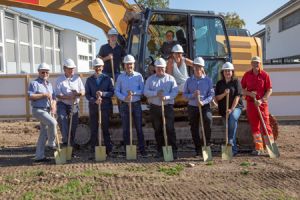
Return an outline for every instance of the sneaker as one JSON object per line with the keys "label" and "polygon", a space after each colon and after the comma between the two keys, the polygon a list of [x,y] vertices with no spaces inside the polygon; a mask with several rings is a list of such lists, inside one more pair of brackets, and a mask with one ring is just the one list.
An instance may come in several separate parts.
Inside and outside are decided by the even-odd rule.
{"label": "sneaker", "polygon": [[253,150],[251,153],[251,155],[255,156],[259,156],[263,155],[263,151],[261,150]]}
{"label": "sneaker", "polygon": [[160,158],[164,156],[163,155],[162,151],[158,151],[155,155],[154,157],[156,158]]}
{"label": "sneaker", "polygon": [[41,159],[35,159],[34,162],[39,163],[45,162],[49,162],[52,160],[50,159],[45,157]]}

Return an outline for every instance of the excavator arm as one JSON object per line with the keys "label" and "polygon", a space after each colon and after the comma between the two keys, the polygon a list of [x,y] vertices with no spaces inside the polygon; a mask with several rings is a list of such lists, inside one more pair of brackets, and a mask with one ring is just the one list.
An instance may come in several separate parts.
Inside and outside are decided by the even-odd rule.
{"label": "excavator arm", "polygon": [[70,16],[73,17],[78,18],[91,23],[101,28],[107,33],[110,28],[115,28],[121,35],[125,35],[126,33],[128,23],[125,19],[126,13],[135,10],[124,0],[0,0],[0,4],[3,5],[16,7],[34,10],[52,13]]}

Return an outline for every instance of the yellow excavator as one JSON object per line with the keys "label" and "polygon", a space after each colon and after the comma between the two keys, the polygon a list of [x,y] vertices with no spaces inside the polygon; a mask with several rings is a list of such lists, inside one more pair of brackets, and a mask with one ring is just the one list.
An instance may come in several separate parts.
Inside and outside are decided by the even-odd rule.
{"label": "yellow excavator", "polygon": [[[153,62],[160,54],[160,47],[163,43],[166,31],[171,30],[175,33],[176,39],[183,47],[185,52],[185,56],[192,59],[198,56],[204,57],[206,64],[205,70],[207,75],[212,78],[214,84],[218,81],[221,67],[226,61],[231,61],[235,66],[236,75],[240,77],[249,69],[251,56],[262,56],[260,39],[253,37],[228,36],[223,18],[213,12],[209,11],[179,10],[173,9],[153,9],[143,8],[138,5],[131,5],[123,0],[0,0],[0,4],[10,6],[29,9],[75,17],[91,23],[101,28],[107,33],[110,28],[114,28],[120,33],[119,42],[125,49],[127,53],[131,54],[137,59],[136,68],[146,79],[152,73],[151,68]],[[246,138],[246,134],[240,135],[240,142],[250,145],[252,140],[250,132]],[[249,126],[245,123],[239,125],[240,133],[249,132]],[[179,96],[175,104],[179,105],[184,104],[184,100]],[[216,138],[224,138],[223,131],[218,131],[221,133]],[[190,131],[183,130],[183,135]],[[186,138],[182,135],[182,139]]]}

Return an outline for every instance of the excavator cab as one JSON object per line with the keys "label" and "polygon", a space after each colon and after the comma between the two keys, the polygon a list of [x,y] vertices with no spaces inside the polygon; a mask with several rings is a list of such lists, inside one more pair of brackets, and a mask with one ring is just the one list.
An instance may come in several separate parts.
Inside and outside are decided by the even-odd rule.
{"label": "excavator cab", "polygon": [[[161,49],[165,39],[166,32],[170,30],[174,33],[174,41],[183,47],[185,56],[191,59],[200,56],[204,58],[206,62],[205,70],[207,75],[212,78],[214,84],[218,81],[220,68],[224,62],[231,61],[231,55],[228,38],[223,18],[214,14],[213,12],[208,12],[190,11],[166,9],[164,10],[156,10],[146,9],[141,16],[139,20],[133,21],[129,26],[127,52],[135,56],[135,57],[138,62],[136,66],[138,71],[143,74],[145,78],[151,75],[154,71],[153,63],[156,58],[161,57],[167,58],[162,53]],[[190,76],[193,70],[189,70]]]}

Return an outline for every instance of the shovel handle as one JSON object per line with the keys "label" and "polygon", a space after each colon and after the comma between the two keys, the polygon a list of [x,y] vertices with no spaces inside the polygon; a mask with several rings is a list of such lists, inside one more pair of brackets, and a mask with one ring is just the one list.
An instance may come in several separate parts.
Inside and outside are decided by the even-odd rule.
{"label": "shovel handle", "polygon": [[168,145],[168,139],[166,129],[166,122],[165,117],[164,106],[164,102],[162,99],[161,103],[162,111],[162,115],[163,127],[163,131],[165,143],[166,148]]}
{"label": "shovel handle", "polygon": [[75,101],[73,98],[72,103],[70,115],[69,129],[68,134],[68,146],[70,146],[71,135],[72,127],[73,116],[74,108],[74,101]]}
{"label": "shovel handle", "polygon": [[229,94],[227,94],[226,97],[226,117],[225,124],[226,122],[225,127],[226,131],[225,129],[226,137],[226,146],[228,143],[228,120],[229,116],[228,112],[229,106]]}
{"label": "shovel handle", "polygon": [[101,104],[98,104],[98,137],[99,145],[100,147],[102,143],[101,138],[102,140],[101,136],[102,138],[102,118],[101,113],[102,115],[101,110]]}
{"label": "shovel handle", "polygon": [[132,145],[132,104],[130,100],[128,104],[129,108],[129,121],[130,135],[130,145]]}
{"label": "shovel handle", "polygon": [[[201,127],[201,131],[202,133],[204,146],[206,146],[206,139],[204,127],[203,122],[202,110],[202,106],[200,105],[198,105],[200,118]],[[198,96],[198,100],[200,103],[201,98],[200,97],[200,93]]]}
{"label": "shovel handle", "polygon": [[[60,151],[61,147],[60,149],[60,144],[59,137],[57,132],[57,128],[56,126],[54,130],[55,134],[55,138],[57,143],[58,151]],[[56,119],[53,113],[51,115],[56,121]]]}
{"label": "shovel handle", "polygon": [[115,84],[115,76],[114,67],[114,63],[113,58],[110,60],[111,64],[111,68],[112,72],[113,81]]}
{"label": "shovel handle", "polygon": [[265,132],[269,141],[270,142],[271,142],[268,132],[268,130],[267,130],[265,122],[262,116],[262,114],[258,105],[256,105],[257,110],[259,115],[260,120],[263,126]]}

